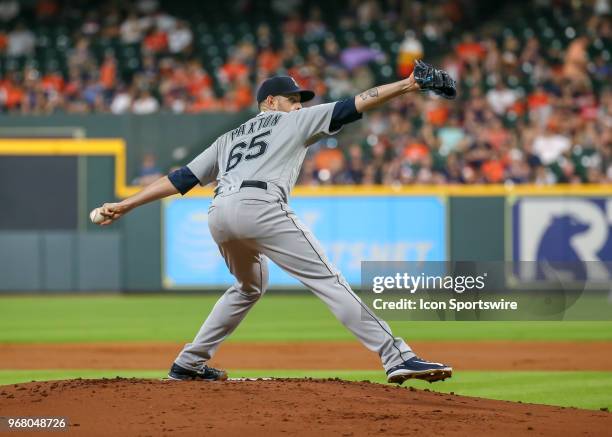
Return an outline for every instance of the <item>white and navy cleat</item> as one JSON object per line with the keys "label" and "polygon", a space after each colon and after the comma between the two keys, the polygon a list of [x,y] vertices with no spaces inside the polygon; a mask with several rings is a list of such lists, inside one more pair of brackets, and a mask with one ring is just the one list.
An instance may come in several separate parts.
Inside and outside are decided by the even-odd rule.
{"label": "white and navy cleat", "polygon": [[174,362],[168,374],[168,378],[172,380],[187,380],[210,381],[224,381],[228,379],[226,371],[206,366],[202,366],[199,370],[190,370],[182,367],[175,363]]}
{"label": "white and navy cleat", "polygon": [[416,356],[392,368],[387,371],[387,382],[400,384],[409,379],[420,379],[430,382],[442,381],[448,378],[452,377],[452,367],[441,363],[429,362]]}

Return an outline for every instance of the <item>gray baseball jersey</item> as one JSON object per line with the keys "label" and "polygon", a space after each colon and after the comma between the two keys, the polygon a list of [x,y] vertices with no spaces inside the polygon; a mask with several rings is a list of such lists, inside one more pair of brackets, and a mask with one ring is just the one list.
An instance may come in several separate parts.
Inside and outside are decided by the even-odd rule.
{"label": "gray baseball jersey", "polygon": [[191,162],[187,166],[204,186],[217,178],[220,193],[229,188],[239,187],[243,180],[257,180],[272,183],[271,190],[278,189],[285,201],[296,181],[307,150],[306,146],[314,142],[322,135],[331,134],[329,128],[335,103],[327,103],[286,113],[273,111],[263,112],[233,130],[222,135],[209,147]]}
{"label": "gray baseball jersey", "polygon": [[[192,342],[185,345],[175,362],[185,368],[195,370],[212,358],[220,344],[230,335],[266,290],[268,282],[267,258],[271,260],[303,284],[324,301],[336,317],[369,349],[379,354],[384,368],[389,369],[415,356],[408,345],[400,338],[394,337],[388,324],[377,318],[353,291],[342,275],[328,260],[321,246],[312,233],[299,219],[287,204],[287,197],[297,178],[308,145],[322,134],[330,134],[329,128],[334,108],[333,103],[289,112],[264,112],[217,139],[213,144],[187,166],[203,185],[217,179],[220,194],[215,197],[209,209],[208,224],[211,234],[236,281],[217,302]],[[253,187],[239,187],[244,180],[267,181],[268,190]]]}

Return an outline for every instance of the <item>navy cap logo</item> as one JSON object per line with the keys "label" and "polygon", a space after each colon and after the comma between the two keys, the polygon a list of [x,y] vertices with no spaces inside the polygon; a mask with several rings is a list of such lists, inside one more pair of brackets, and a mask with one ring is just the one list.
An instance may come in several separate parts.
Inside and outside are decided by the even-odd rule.
{"label": "navy cap logo", "polygon": [[260,105],[269,95],[273,96],[291,94],[300,94],[300,101],[305,102],[311,100],[316,95],[313,91],[300,88],[298,83],[293,77],[287,76],[275,76],[265,80],[260,86],[257,92],[257,101]]}

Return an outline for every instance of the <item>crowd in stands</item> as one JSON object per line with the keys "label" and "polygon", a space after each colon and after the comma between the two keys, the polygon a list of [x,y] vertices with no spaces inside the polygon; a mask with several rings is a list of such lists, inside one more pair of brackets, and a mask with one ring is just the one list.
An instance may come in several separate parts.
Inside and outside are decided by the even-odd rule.
{"label": "crowd in stands", "polygon": [[[146,114],[162,111],[192,113],[254,109],[254,92],[258,83],[275,73],[289,74],[318,94],[314,104],[354,95],[378,83],[410,75],[414,59],[433,57],[459,81],[459,99],[451,102],[416,94],[403,97],[382,109],[368,114],[366,120],[346,127],[339,136],[320,141],[310,148],[299,182],[310,185],[326,184],[499,183],[513,184],[596,183],[612,182],[612,122],[611,55],[612,30],[609,0],[574,2],[567,0],[538,0],[522,6],[514,20],[474,23],[468,0],[416,1],[347,0],[336,16],[329,17],[323,3],[288,0],[269,1],[270,19],[242,24],[236,17],[251,15],[258,2],[247,0],[232,2],[235,24],[224,28],[167,11],[158,0],[92,2],[92,7],[56,0],[36,0],[27,11],[18,0],[0,0],[0,110],[5,113],[32,114],[101,112]],[[520,16],[527,8],[533,9],[527,18]],[[38,29],[59,29],[44,34]]]}
{"label": "crowd in stands", "polygon": [[610,57],[612,29],[608,6],[601,10],[571,11],[586,22],[583,36],[569,25],[561,30],[569,41],[566,49],[559,45],[560,41],[547,41],[528,29],[520,35],[507,29],[503,34],[499,28],[476,35],[466,32],[444,59],[443,65],[459,82],[460,99],[454,102],[417,96],[409,96],[368,117],[368,121],[345,137],[341,149],[333,139],[318,150],[313,150],[302,174],[301,184],[372,184],[402,185],[411,184],[481,183],[522,184],[588,183],[599,184],[612,182],[612,63]]}

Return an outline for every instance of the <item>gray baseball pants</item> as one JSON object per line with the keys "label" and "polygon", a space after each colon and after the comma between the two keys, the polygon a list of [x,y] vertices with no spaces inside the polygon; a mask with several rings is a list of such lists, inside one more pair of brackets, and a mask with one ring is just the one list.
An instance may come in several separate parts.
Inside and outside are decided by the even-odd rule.
{"label": "gray baseball pants", "polygon": [[388,324],[376,317],[354,292],[339,271],[328,261],[319,242],[288,206],[275,195],[258,188],[243,188],[238,191],[216,197],[210,206],[208,220],[210,231],[236,281],[220,298],[203,324],[192,343],[187,343],[175,362],[185,368],[195,370],[213,357],[218,347],[235,329],[266,290],[268,282],[267,257],[307,287],[327,305],[335,316],[369,349],[379,354],[386,370],[414,356],[409,346],[400,338],[394,337]]}

